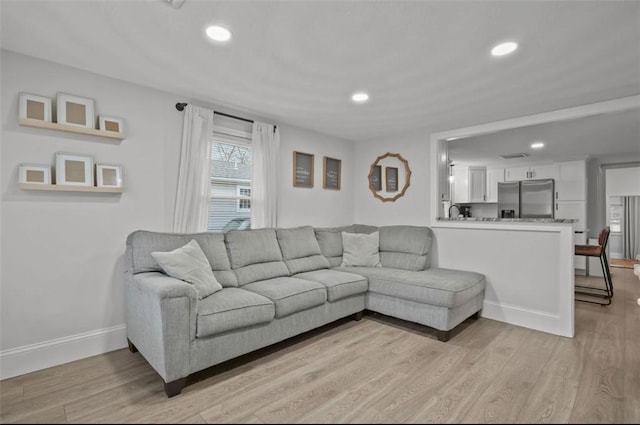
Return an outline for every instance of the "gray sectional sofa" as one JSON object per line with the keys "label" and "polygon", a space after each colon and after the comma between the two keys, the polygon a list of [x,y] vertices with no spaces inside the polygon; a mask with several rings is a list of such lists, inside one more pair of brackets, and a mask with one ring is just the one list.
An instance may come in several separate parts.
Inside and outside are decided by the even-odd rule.
{"label": "gray sectional sofa", "polygon": [[[477,317],[482,307],[485,285],[485,277],[475,272],[430,268],[431,228],[414,226],[374,226],[353,225],[339,228],[304,227],[234,231],[223,234],[207,233],[183,234],[136,231],[127,237],[125,279],[126,325],[130,351],[139,351],[164,380],[166,394],[170,397],[180,393],[188,376],[193,373],[351,315],[358,321],[367,310],[436,328],[438,340],[447,341],[453,329],[470,316]],[[150,253],[156,251],[171,251],[193,240],[197,240],[223,289],[199,300],[193,285],[165,275]],[[379,254],[382,267],[342,267],[342,231],[352,233],[379,233]]]}

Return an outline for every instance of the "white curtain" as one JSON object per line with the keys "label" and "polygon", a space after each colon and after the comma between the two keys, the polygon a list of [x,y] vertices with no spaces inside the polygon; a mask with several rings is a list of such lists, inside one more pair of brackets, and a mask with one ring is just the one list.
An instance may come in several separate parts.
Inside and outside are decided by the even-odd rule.
{"label": "white curtain", "polygon": [[277,196],[279,173],[279,155],[280,135],[279,130],[273,125],[257,122],[253,123],[252,142],[252,152],[253,156],[251,200],[251,228],[277,227]]}
{"label": "white curtain", "polygon": [[623,227],[622,231],[623,241],[623,252],[624,258],[631,259],[639,259],[640,251],[640,196],[625,196],[623,199]]}
{"label": "white curtain", "polygon": [[210,178],[210,148],[213,131],[213,110],[190,105],[186,105],[184,115],[182,139],[176,200],[174,214],[173,231],[183,233],[201,232],[207,230]]}

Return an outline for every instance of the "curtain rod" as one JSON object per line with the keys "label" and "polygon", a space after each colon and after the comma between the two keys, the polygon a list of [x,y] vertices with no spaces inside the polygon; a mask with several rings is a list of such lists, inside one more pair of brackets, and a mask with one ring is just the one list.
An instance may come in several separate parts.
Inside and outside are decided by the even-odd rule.
{"label": "curtain rod", "polygon": [[[239,120],[251,123],[254,123],[254,120],[244,118],[221,112],[214,111],[214,114],[224,116],[230,118]],[[175,108],[179,111],[183,111],[184,109],[187,105],[187,103],[176,103]],[[274,124],[274,131],[276,127]]]}

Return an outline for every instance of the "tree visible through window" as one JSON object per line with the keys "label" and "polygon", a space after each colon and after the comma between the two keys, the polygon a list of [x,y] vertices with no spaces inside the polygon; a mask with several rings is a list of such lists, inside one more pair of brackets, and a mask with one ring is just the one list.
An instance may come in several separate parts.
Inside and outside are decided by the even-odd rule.
{"label": "tree visible through window", "polygon": [[251,177],[252,153],[250,145],[238,142],[230,143],[226,139],[214,137],[211,152],[211,179],[208,230],[215,232],[225,232],[229,230],[241,230],[250,228],[251,202]]}

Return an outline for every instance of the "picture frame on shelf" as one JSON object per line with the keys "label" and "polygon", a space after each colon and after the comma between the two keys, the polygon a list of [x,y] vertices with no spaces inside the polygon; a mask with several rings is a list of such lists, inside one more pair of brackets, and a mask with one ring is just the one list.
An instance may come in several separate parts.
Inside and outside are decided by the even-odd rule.
{"label": "picture frame on shelf", "polygon": [[56,108],[57,122],[59,124],[82,127],[91,129],[95,129],[95,125],[94,100],[92,99],[73,95],[65,93],[58,93],[57,96]]}
{"label": "picture frame on shelf", "polygon": [[23,92],[21,92],[19,96],[19,118],[46,122],[52,122],[52,101],[50,98]]}
{"label": "picture frame on shelf", "polygon": [[301,152],[295,151],[293,153],[293,187],[299,187],[312,188],[314,185],[314,156],[315,155]]}
{"label": "picture frame on shelf", "polygon": [[70,153],[56,152],[56,185],[87,186],[94,186],[93,157],[89,155]]}
{"label": "picture frame on shelf", "polygon": [[340,190],[341,182],[341,161],[342,160],[324,156],[323,159],[323,188],[326,189]]}
{"label": "picture frame on shelf", "polygon": [[122,173],[122,168],[120,165],[108,164],[96,164],[96,186],[98,187],[123,188]]}
{"label": "picture frame on shelf", "polygon": [[51,185],[51,166],[42,164],[19,164],[19,183],[34,184]]}
{"label": "picture frame on shelf", "polygon": [[398,167],[385,167],[385,174],[386,192],[398,192]]}
{"label": "picture frame on shelf", "polygon": [[109,116],[99,115],[98,120],[99,124],[98,129],[104,131],[112,132],[120,134],[124,133],[124,120],[121,118]]}

